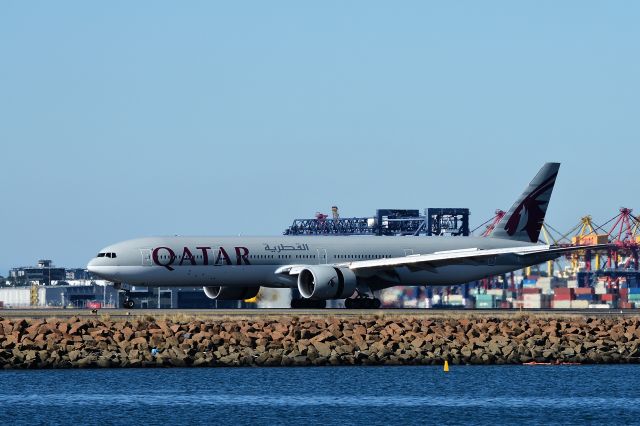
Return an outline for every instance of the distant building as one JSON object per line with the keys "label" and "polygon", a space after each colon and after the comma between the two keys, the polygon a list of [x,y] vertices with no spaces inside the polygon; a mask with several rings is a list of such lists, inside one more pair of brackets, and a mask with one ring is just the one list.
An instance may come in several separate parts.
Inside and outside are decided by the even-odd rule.
{"label": "distant building", "polygon": [[66,281],[79,280],[91,280],[96,278],[89,271],[83,268],[66,268]]}
{"label": "distant building", "polygon": [[[34,266],[15,267],[10,270],[7,281],[11,287],[0,288],[0,302],[4,302],[4,307],[25,307],[29,306],[52,307],[75,307],[79,308],[99,306],[104,307],[121,307],[125,297],[124,291],[114,289],[112,283],[101,279],[82,268],[69,268],[55,267],[50,259],[42,259]],[[256,305],[240,301],[218,301],[207,298],[201,287],[169,288],[160,288],[124,285],[130,290],[129,297],[134,301],[136,308],[187,308],[212,309],[219,308],[252,307]],[[4,280],[0,278],[0,283],[4,284]]]}
{"label": "distant building", "polygon": [[61,285],[45,286],[41,285],[37,286],[0,288],[0,301],[5,308],[46,307],[56,307],[60,308],[65,307],[81,308],[96,307],[116,307],[120,306],[119,300],[120,296],[119,292],[106,282],[102,281],[100,284],[96,283],[85,285]]}
{"label": "distant building", "polygon": [[52,280],[58,281],[66,279],[66,269],[53,266],[52,260],[43,259],[38,261],[37,266],[13,267],[9,272],[9,280],[16,286],[23,286],[35,283],[43,285],[50,285]]}
{"label": "distant building", "polygon": [[[7,280],[12,286],[28,286],[33,284],[44,285],[48,286],[60,282],[61,284],[66,281],[91,280],[100,279],[83,268],[66,268],[54,266],[51,260],[45,259],[40,259],[36,266],[29,266],[15,267],[10,270]],[[0,282],[4,284],[4,279],[0,278]]]}

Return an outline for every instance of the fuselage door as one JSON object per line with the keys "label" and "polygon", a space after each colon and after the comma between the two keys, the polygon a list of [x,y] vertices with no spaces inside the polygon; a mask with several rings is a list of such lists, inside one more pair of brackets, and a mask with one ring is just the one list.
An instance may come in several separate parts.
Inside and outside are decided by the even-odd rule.
{"label": "fuselage door", "polygon": [[404,249],[404,254],[405,256],[409,256],[414,254],[413,251],[413,249]]}
{"label": "fuselage door", "polygon": [[140,249],[141,254],[142,258],[142,266],[152,266],[152,260],[151,249]]}
{"label": "fuselage door", "polygon": [[327,250],[325,249],[317,249],[318,263],[319,264],[327,264]]}

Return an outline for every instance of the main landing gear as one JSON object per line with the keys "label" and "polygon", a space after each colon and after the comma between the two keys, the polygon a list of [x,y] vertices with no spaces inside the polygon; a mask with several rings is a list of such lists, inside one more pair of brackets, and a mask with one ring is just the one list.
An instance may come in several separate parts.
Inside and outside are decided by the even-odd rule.
{"label": "main landing gear", "polygon": [[318,300],[299,298],[293,298],[291,301],[291,308],[296,309],[321,309],[326,308],[326,300]]}
{"label": "main landing gear", "polygon": [[345,299],[345,308],[350,309],[379,309],[381,306],[381,302],[378,298],[372,297],[367,296],[369,295],[358,293],[357,298],[349,298]]}
{"label": "main landing gear", "polygon": [[120,283],[114,283],[114,288],[117,290],[121,290],[124,292],[125,298],[123,302],[123,307],[126,309],[133,309],[135,306],[134,300],[130,299],[130,294],[129,290],[123,288],[122,284]]}

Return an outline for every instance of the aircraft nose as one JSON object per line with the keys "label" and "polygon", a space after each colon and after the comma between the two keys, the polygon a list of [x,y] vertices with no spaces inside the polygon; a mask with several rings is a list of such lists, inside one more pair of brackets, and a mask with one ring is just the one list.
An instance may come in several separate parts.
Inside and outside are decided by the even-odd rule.
{"label": "aircraft nose", "polygon": [[87,270],[92,273],[98,272],[96,270],[96,259],[92,259],[87,265]]}

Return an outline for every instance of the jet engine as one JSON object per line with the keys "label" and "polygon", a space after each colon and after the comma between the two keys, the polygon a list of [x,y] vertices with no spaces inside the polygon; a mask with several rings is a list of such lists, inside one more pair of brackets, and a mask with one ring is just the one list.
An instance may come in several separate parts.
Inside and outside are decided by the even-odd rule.
{"label": "jet engine", "polygon": [[244,300],[254,298],[258,293],[261,287],[241,287],[219,286],[213,287],[203,287],[206,296],[211,299],[220,300]]}
{"label": "jet engine", "polygon": [[301,295],[305,298],[320,300],[331,299],[342,299],[350,297],[356,291],[357,280],[356,276],[350,269],[344,268],[339,268],[327,265],[316,265],[303,268],[298,275],[298,289]]}

